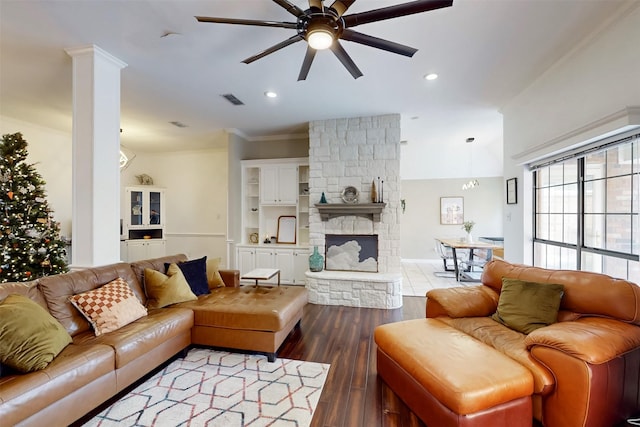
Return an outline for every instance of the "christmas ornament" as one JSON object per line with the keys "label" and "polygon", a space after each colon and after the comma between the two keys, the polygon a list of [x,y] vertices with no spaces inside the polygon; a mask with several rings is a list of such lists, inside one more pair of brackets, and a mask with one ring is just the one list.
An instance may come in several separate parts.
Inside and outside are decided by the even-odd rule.
{"label": "christmas ornament", "polygon": [[13,191],[9,191],[7,194],[9,198],[10,199],[12,200],[14,195]]}

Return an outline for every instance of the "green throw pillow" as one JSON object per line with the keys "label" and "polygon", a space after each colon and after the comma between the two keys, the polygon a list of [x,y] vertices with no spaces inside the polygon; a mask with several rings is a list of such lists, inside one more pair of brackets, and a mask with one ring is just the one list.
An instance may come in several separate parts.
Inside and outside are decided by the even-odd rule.
{"label": "green throw pillow", "polygon": [[29,372],[43,369],[73,340],[63,326],[42,307],[30,299],[24,296],[15,294],[7,296],[0,304],[0,362],[20,372]]}
{"label": "green throw pillow", "polygon": [[561,300],[564,292],[564,286],[557,284],[550,284],[522,281],[517,279],[503,278],[497,311],[493,314],[492,318],[512,329],[527,334],[534,330],[556,322]]}
{"label": "green throw pillow", "polygon": [[161,308],[173,304],[197,299],[197,296],[193,293],[182,272],[175,264],[171,264],[167,275],[155,270],[147,268],[145,270],[145,289],[147,297],[147,307],[150,309]]}

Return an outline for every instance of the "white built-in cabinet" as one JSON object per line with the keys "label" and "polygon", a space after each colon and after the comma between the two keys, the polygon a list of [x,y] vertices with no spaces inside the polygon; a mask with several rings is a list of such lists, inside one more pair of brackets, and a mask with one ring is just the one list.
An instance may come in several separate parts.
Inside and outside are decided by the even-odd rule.
{"label": "white built-in cabinet", "polygon": [[266,204],[283,205],[296,205],[298,198],[298,165],[272,165],[270,166],[264,166],[260,168],[260,203],[264,205]]}
{"label": "white built-in cabinet", "polygon": [[[242,236],[237,246],[236,267],[242,274],[256,268],[278,268],[281,272],[281,284],[305,285],[305,274],[308,269],[309,219],[309,191],[308,186],[309,170],[307,157],[290,159],[248,160],[242,162],[242,204],[241,208]],[[294,216],[296,220],[295,243],[275,243],[278,231],[278,219],[282,216]],[[276,277],[269,282],[276,283]]]}
{"label": "white built-in cabinet", "polygon": [[123,226],[122,234],[123,240],[121,247],[121,257],[123,261],[133,262],[140,260],[160,257],[166,255],[165,225],[165,189],[151,186],[132,186],[125,189],[124,203],[122,208]]}
{"label": "white built-in cabinet", "polygon": [[153,239],[145,240],[140,239],[140,240],[126,240],[127,252],[127,261],[131,262],[148,259],[162,257],[166,255],[166,241],[163,239]]}

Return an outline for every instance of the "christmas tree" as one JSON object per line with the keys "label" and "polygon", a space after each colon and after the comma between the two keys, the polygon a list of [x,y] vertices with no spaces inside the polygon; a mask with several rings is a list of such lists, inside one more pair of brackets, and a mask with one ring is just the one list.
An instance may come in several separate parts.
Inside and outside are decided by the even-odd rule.
{"label": "christmas tree", "polygon": [[21,133],[3,135],[0,145],[0,282],[31,280],[42,276],[67,272],[65,244],[60,237],[59,224],[52,220],[52,212],[45,198],[44,181],[32,164],[27,164],[27,143],[22,137]]}

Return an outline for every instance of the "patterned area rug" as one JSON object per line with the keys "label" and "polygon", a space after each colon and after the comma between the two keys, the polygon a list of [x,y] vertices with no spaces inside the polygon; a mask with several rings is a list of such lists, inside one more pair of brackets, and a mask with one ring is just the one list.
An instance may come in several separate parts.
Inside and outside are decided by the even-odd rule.
{"label": "patterned area rug", "polygon": [[297,361],[279,358],[273,363],[268,362],[266,356],[240,354],[202,349],[191,349],[186,358],[176,360],[88,422],[86,426],[220,426],[228,427],[245,426],[309,426],[327,376],[330,365],[311,362]]}

